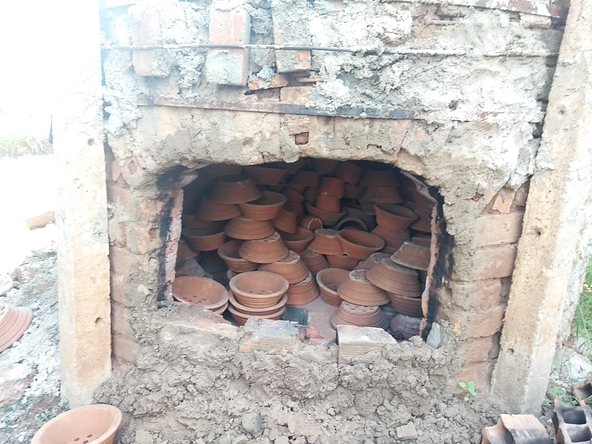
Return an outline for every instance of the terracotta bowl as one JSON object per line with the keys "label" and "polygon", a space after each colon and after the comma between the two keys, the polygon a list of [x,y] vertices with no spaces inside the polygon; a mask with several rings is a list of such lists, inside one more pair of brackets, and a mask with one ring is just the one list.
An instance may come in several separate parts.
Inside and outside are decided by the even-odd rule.
{"label": "terracotta bowl", "polygon": [[329,267],[329,266],[324,255],[315,252],[308,249],[305,249],[300,255],[302,260],[313,275],[316,276],[318,272],[324,269]]}
{"label": "terracotta bowl", "polygon": [[365,193],[367,189],[367,187],[363,186],[348,184],[346,183],[344,187],[344,193],[343,197],[345,198],[354,199],[358,200],[362,198]]}
{"label": "terracotta bowl", "polygon": [[329,268],[319,271],[316,277],[317,282],[320,289],[321,297],[325,302],[331,305],[338,306],[341,304],[342,300],[337,293],[337,288],[348,278],[349,272],[346,270],[335,268]]}
{"label": "terracotta bowl", "polygon": [[369,186],[367,187],[375,186],[400,187],[400,183],[397,179],[395,171],[391,169],[392,170],[369,170],[365,171],[363,177],[359,183],[360,186]]}
{"label": "terracotta bowl", "polygon": [[341,213],[341,198],[336,196],[330,195],[319,195],[316,200],[315,206],[319,209],[325,211],[335,213]]}
{"label": "terracotta bowl", "polygon": [[201,219],[194,215],[184,214],[182,216],[182,224],[183,228],[204,228],[208,227],[211,223],[210,221],[206,221]]}
{"label": "terracotta bowl", "polygon": [[73,443],[112,444],[116,433],[120,426],[122,421],[122,412],[114,406],[102,404],[96,404],[76,408],[61,414],[43,425],[35,434],[30,444],[56,444]]}
{"label": "terracotta bowl", "polygon": [[259,165],[255,166],[244,166],[243,170],[250,178],[254,184],[263,185],[277,185],[286,174],[288,170],[281,168],[272,168],[264,166]]}
{"label": "terracotta bowl", "polygon": [[396,311],[403,314],[414,317],[423,317],[422,302],[421,298],[412,298],[403,296],[393,293],[388,293],[391,302]]}
{"label": "terracotta bowl", "polygon": [[229,301],[233,308],[238,312],[245,315],[264,316],[268,315],[272,315],[276,313],[285,306],[288,299],[288,295],[286,294],[280,299],[278,303],[270,307],[264,308],[257,308],[249,307],[240,303],[235,297],[233,292],[229,290]]}
{"label": "terracotta bowl", "polygon": [[302,215],[297,220],[297,225],[301,227],[306,228],[313,232],[318,229],[323,228],[323,224],[322,220],[317,217],[309,215]]}
{"label": "terracotta bowl", "polygon": [[360,207],[361,207],[365,214],[369,215],[374,216],[376,215],[376,211],[374,206],[375,204],[374,202],[370,202],[359,200]]}
{"label": "terracotta bowl", "polygon": [[360,205],[349,203],[345,203],[342,207],[346,214],[343,219],[339,220],[341,221],[347,218],[350,218],[362,220],[367,229],[363,231],[370,231],[376,227],[376,218],[372,215],[366,214]]}
{"label": "terracotta bowl", "polygon": [[302,281],[298,283],[290,285],[287,292],[288,296],[287,304],[290,305],[299,306],[307,304],[317,299],[320,293],[315,279],[310,272],[308,276]]}
{"label": "terracotta bowl", "polygon": [[279,310],[274,313],[265,315],[261,315],[247,314],[242,313],[236,309],[231,305],[228,308],[228,310],[235,321],[237,325],[241,326],[245,324],[249,318],[266,319],[275,320],[280,319],[285,311],[285,307],[281,307]]}
{"label": "terracotta bowl", "polygon": [[335,171],[335,176],[343,180],[345,183],[354,185],[358,183],[362,174],[363,170],[362,168],[351,162],[344,161],[346,162],[340,162]]}
{"label": "terracotta bowl", "polygon": [[305,199],[303,195],[291,188],[284,188],[282,192],[282,194],[286,196],[287,202],[302,203],[303,203]]}
{"label": "terracotta bowl", "polygon": [[228,293],[224,287],[219,283],[211,279],[204,277],[187,276],[178,278],[173,281],[171,288],[173,296],[178,300],[183,303],[191,305],[197,305],[213,311],[217,310],[228,302]]}
{"label": "terracotta bowl", "polygon": [[394,337],[399,340],[406,340],[414,336],[419,335],[419,330],[421,322],[423,318],[421,317],[413,317],[402,314],[398,314],[392,318],[390,322],[390,329]]}
{"label": "terracotta bowl", "polygon": [[304,193],[307,187],[306,184],[290,183],[285,185],[284,190],[290,189],[301,195]]}
{"label": "terracotta bowl", "polygon": [[331,321],[331,323],[335,329],[339,325],[353,325],[363,327],[370,327],[386,329],[388,323],[379,307],[375,306],[361,306],[344,301],[340,306],[339,310]]}
{"label": "terracotta bowl", "polygon": [[417,211],[416,213],[420,216],[411,226],[412,229],[425,233],[431,233],[431,214],[427,214],[423,212]]}
{"label": "terracotta bowl", "polygon": [[345,255],[327,255],[326,259],[330,267],[340,269],[351,271],[359,264],[360,260],[357,258],[350,257],[344,254]]}
{"label": "terracotta bowl", "polygon": [[392,204],[376,204],[375,206],[377,222],[379,226],[387,229],[399,231],[400,232],[408,229],[419,217],[416,213],[411,210],[400,205]]}
{"label": "terracotta bowl", "polygon": [[368,187],[361,200],[366,202],[381,203],[390,203],[394,204],[401,203],[404,201],[399,192],[397,187],[379,186],[372,186]]}
{"label": "terracotta bowl", "polygon": [[197,217],[205,221],[221,221],[228,220],[241,215],[241,210],[239,206],[235,204],[223,204],[212,201],[204,197],[200,202],[200,204],[197,213]]}
{"label": "terracotta bowl", "polygon": [[289,233],[297,233],[297,224],[296,222],[298,215],[297,213],[289,210],[288,207],[284,206],[279,210],[278,214],[271,222],[274,227],[282,231]]}
{"label": "terracotta bowl", "polygon": [[329,212],[321,209],[314,206],[309,203],[306,203],[306,207],[309,214],[313,216],[318,217],[322,221],[324,225],[329,226],[335,225],[345,214],[345,212]]}
{"label": "terracotta bowl", "polygon": [[242,170],[242,166],[233,164],[211,164],[199,170],[200,175],[204,175],[211,179],[212,179],[224,176],[230,176],[240,174]]}
{"label": "terracotta bowl", "polygon": [[345,190],[345,183],[342,179],[333,177],[322,177],[321,184],[319,190],[319,195],[330,195],[335,196],[340,198],[344,196]]}
{"label": "terracotta bowl", "polygon": [[282,195],[282,194],[270,191],[261,191],[261,197],[251,202],[239,204],[245,218],[261,221],[274,219],[278,214],[283,205],[286,203],[286,196]]}
{"label": "terracotta bowl", "polygon": [[282,207],[286,210],[292,213],[295,213],[299,218],[304,212],[304,208],[302,204],[301,203],[293,202],[288,202]]}
{"label": "terracotta bowl", "polygon": [[401,266],[395,263],[390,259],[384,259],[367,273],[368,280],[378,287],[388,292],[392,292],[409,297],[421,297],[421,290],[416,270]]}
{"label": "terracotta bowl", "polygon": [[370,270],[380,263],[383,259],[390,259],[391,255],[384,253],[377,252],[379,253],[374,253],[370,255],[368,259],[367,259],[358,266],[357,269],[363,269]]}
{"label": "terracotta bowl", "polygon": [[218,309],[213,311],[213,313],[217,314],[222,316],[225,311],[226,311],[229,305],[229,303],[228,302],[223,305],[223,306]]}
{"label": "terracotta bowl", "polygon": [[281,231],[278,231],[284,243],[289,249],[299,253],[305,250],[306,248],[314,238],[314,233],[310,230],[298,226],[295,233],[289,233]]}
{"label": "terracotta bowl", "polygon": [[339,237],[344,253],[348,256],[362,260],[367,259],[371,254],[376,252],[385,246],[385,241],[377,235],[357,230],[346,229],[338,232]]}
{"label": "terracotta bowl", "polygon": [[200,252],[193,249],[188,244],[184,239],[180,239],[178,244],[177,255],[178,258],[184,260],[191,259],[199,256]]}
{"label": "terracotta bowl", "polygon": [[227,265],[230,270],[238,273],[257,270],[259,264],[245,260],[240,256],[238,252],[243,242],[239,240],[230,240],[218,248],[217,253]]}
{"label": "terracotta bowl", "polygon": [[340,162],[340,161],[332,159],[325,159],[315,158],[314,163],[315,171],[325,175],[329,176],[333,175],[336,169]]}
{"label": "terracotta bowl", "polygon": [[273,225],[268,220],[255,220],[249,219],[243,216],[239,216],[230,220],[226,225],[224,229],[226,235],[235,239],[247,240],[260,239],[266,238],[275,232]]}
{"label": "terracotta bowl", "polygon": [[225,204],[236,204],[253,201],[257,199],[261,196],[260,192],[250,179],[244,175],[235,175],[233,176],[225,176],[218,179],[210,198],[212,201]]}
{"label": "terracotta bowl", "polygon": [[281,239],[280,235],[276,232],[266,238],[246,241],[239,249],[239,255],[243,258],[249,261],[261,264],[272,263],[282,260],[288,256],[289,251]]}
{"label": "terracotta bowl", "polygon": [[345,301],[355,304],[369,306],[377,306],[389,303],[389,299],[385,291],[371,283],[367,278],[367,270],[354,270],[349,273],[347,280],[341,284],[337,291],[339,296]]}
{"label": "terracotta bowl", "polygon": [[212,224],[208,227],[204,228],[185,228],[182,230],[182,234],[185,239],[193,249],[201,251],[211,251],[220,247],[224,242],[226,236],[223,229],[223,224]]}
{"label": "terracotta bowl", "polygon": [[299,170],[293,176],[290,181],[291,184],[302,184],[308,187],[318,188],[319,187],[322,175],[318,172]]}
{"label": "terracotta bowl", "polygon": [[430,245],[423,243],[418,243],[407,241],[392,255],[391,259],[398,264],[407,267],[419,270],[427,270],[430,262]]}
{"label": "terracotta bowl", "polygon": [[343,255],[343,249],[337,231],[332,229],[319,229],[314,232],[314,240],[306,247],[310,250],[320,254],[335,255]]}
{"label": "terracotta bowl", "polygon": [[5,306],[0,311],[0,352],[8,348],[22,336],[32,322],[32,310],[27,307],[17,307]]}
{"label": "terracotta bowl", "polygon": [[349,229],[353,229],[362,231],[367,232],[368,228],[364,221],[359,219],[353,218],[349,218],[346,216],[339,221],[335,226],[335,230]]}
{"label": "terracotta bowl", "polygon": [[305,264],[302,261],[297,252],[290,251],[289,255],[283,260],[268,264],[262,264],[258,269],[262,271],[266,271],[278,274],[284,277],[291,284],[295,284],[304,280],[308,276],[309,271]]}
{"label": "terracotta bowl", "polygon": [[277,274],[264,271],[253,271],[239,274],[231,279],[229,285],[231,290],[240,304],[250,307],[265,308],[270,307],[278,303],[288,290],[289,284],[285,278]]}

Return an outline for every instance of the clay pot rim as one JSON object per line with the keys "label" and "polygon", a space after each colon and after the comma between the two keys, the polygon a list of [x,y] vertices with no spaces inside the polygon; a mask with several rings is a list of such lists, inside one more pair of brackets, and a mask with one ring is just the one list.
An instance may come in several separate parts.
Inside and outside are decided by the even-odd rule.
{"label": "clay pot rim", "polygon": [[281,231],[279,232],[280,236],[284,242],[298,242],[311,241],[314,239],[314,235],[313,231],[301,226],[297,226],[296,232],[292,233]]}
{"label": "clay pot rim", "polygon": [[285,305],[280,308],[277,312],[267,315],[249,315],[236,310],[232,305],[228,305],[228,310],[234,318],[235,315],[240,318],[247,319],[253,318],[262,319],[273,319],[277,317],[281,317],[281,316],[285,311]]}
{"label": "clay pot rim", "polygon": [[[223,221],[231,219],[240,215],[241,214],[241,210],[238,204],[218,203],[206,197],[203,197],[200,202],[198,209],[196,213],[196,217],[204,221],[210,222]],[[222,212],[226,209],[226,213]],[[205,217],[209,217],[209,219],[203,218]],[[221,212],[224,218],[220,215]]]}
{"label": "clay pot rim", "polygon": [[[175,278],[171,285],[171,294],[182,303],[188,305],[195,305],[210,310],[217,310],[228,301],[228,292],[224,286],[211,278],[194,276],[180,276],[182,277]],[[176,282],[190,281],[190,280],[198,282],[207,282],[207,284],[219,291],[221,288],[222,292],[219,296],[222,296],[215,303],[207,304],[196,304],[185,299],[181,296],[175,294],[173,288]],[[209,291],[208,294],[212,294]]]}
{"label": "clay pot rim", "polygon": [[[419,218],[419,215],[412,210],[401,205],[394,203],[376,203],[374,205],[377,215],[377,219],[384,216],[388,218],[394,218],[399,221],[411,224]],[[382,224],[385,228],[389,228],[387,224]]]}
{"label": "clay pot rim", "polygon": [[344,282],[347,278],[349,276],[349,272],[346,270],[338,268],[333,268],[329,267],[319,271],[317,274],[316,279],[318,284],[321,289],[324,289],[331,294],[338,296],[337,291],[335,290],[331,290],[327,285],[323,279],[326,279],[325,275],[331,273],[335,274],[336,272],[340,274],[343,272],[344,276],[345,276],[343,280],[340,284]]}
{"label": "clay pot rim", "polygon": [[[260,165],[247,165],[243,166],[243,170],[246,174],[255,184],[264,185],[274,185],[278,184],[285,175],[288,170],[284,168],[276,168],[272,166],[267,166],[259,164]],[[263,179],[259,175],[258,177],[258,172],[262,172],[268,176]]]}
{"label": "clay pot rim", "polygon": [[[109,428],[98,437],[91,442],[101,443],[106,441],[114,435],[121,425],[123,415],[120,409],[114,406],[106,404],[93,404],[91,405],[83,406],[72,409],[65,412],[52,419],[46,423],[36,432],[31,441],[31,444],[43,444],[47,441],[43,440],[45,434],[49,434],[54,427],[62,428],[67,427],[71,427],[71,424],[79,414],[85,415],[91,415],[93,411],[101,410],[106,411],[112,415],[112,420]],[[62,427],[58,426],[63,423]]]}
{"label": "clay pot rim", "polygon": [[224,228],[224,233],[230,237],[235,239],[246,240],[253,240],[266,238],[274,233],[275,229],[269,220],[255,220],[246,218],[242,216],[240,216],[230,220]]}
{"label": "clay pot rim", "polygon": [[[282,276],[275,273],[264,271],[254,271],[242,273],[232,278],[229,283],[230,288],[236,296],[237,294],[256,299],[267,299],[275,297],[279,297],[288,291],[289,285],[288,281]],[[247,292],[239,287],[238,286],[239,281],[246,279],[254,275],[255,273],[263,279],[265,275],[270,279],[275,279],[277,282],[279,288],[276,289],[271,293],[263,295],[252,294]],[[268,288],[271,284],[267,282],[264,288]]]}
{"label": "clay pot rim", "polygon": [[0,339],[0,353],[13,345],[16,341],[20,339],[29,327],[33,317],[33,311],[28,307],[15,307],[7,305],[0,309],[0,330],[4,331]]}
{"label": "clay pot rim", "polygon": [[239,207],[244,210],[244,208],[251,209],[251,208],[272,207],[278,206],[281,207],[285,204],[287,200],[286,196],[280,193],[266,190],[260,191],[261,195],[260,197],[254,200],[249,202],[239,203]]}
{"label": "clay pot rim", "polygon": [[330,212],[324,210],[317,207],[313,205],[306,201],[306,206],[308,211],[310,215],[318,217],[324,224],[331,225],[338,222],[346,213],[344,210],[338,213]]}
{"label": "clay pot rim", "polygon": [[218,235],[224,232],[224,226],[213,223],[211,226],[203,228],[182,228],[182,235],[186,237],[202,238],[206,238]]}
{"label": "clay pot rim", "polygon": [[[241,240],[231,239],[220,246],[217,251],[218,255],[224,260],[230,260],[235,261],[233,260],[244,262],[249,262],[244,259],[238,255],[238,250],[244,241]],[[236,255],[230,255],[236,251]],[[231,252],[227,250],[232,248]],[[234,248],[236,245],[236,249]]]}

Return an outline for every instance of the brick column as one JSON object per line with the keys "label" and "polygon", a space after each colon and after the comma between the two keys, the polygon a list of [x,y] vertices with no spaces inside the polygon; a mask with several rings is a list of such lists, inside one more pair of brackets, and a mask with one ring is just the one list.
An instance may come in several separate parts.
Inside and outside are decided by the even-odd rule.
{"label": "brick column", "polygon": [[592,25],[592,3],[574,0],[571,4],[549,100],[543,132],[543,140],[537,155],[537,168],[531,181],[524,222],[523,234],[518,245],[517,257],[501,341],[499,358],[493,372],[492,393],[507,407],[507,413],[529,412],[538,413],[545,394],[554,355],[563,308],[574,267],[583,266],[579,252],[583,232],[591,222],[586,219],[586,204],[592,189],[592,161],[591,156],[592,124],[592,41],[589,36]]}
{"label": "brick column", "polygon": [[111,375],[111,323],[109,289],[109,254],[106,195],[101,73],[99,15],[98,2],[84,2],[68,0],[55,7],[63,8],[61,16],[69,18],[53,68],[59,72],[54,119],[54,144],[58,174],[59,188],[56,221],[60,229],[58,244],[58,276],[61,368],[62,393],[72,406],[91,403],[94,390]]}

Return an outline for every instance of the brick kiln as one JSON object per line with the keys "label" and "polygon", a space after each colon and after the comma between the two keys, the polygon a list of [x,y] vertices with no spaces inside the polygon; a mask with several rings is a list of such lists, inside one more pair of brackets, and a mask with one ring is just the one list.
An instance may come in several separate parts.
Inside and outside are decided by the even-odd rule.
{"label": "brick kiln", "polygon": [[[56,145],[66,181],[82,186],[64,186],[58,220],[64,229],[60,245],[61,337],[65,395],[75,404],[97,398],[123,408],[129,430],[121,442],[133,442],[132,430],[143,429],[170,443],[193,439],[219,440],[236,418],[255,409],[267,423],[280,423],[316,442],[356,442],[370,434],[379,442],[392,442],[394,428],[426,415],[457,390],[459,381],[474,381],[480,396],[501,399],[511,411],[538,409],[559,331],[572,312],[567,283],[577,282],[583,239],[564,254],[554,254],[569,244],[568,226],[583,227],[584,215],[567,220],[571,208],[586,198],[564,199],[567,189],[548,191],[573,176],[581,190],[589,186],[582,151],[562,151],[541,137],[549,96],[567,12],[564,6],[524,1],[499,4],[472,2],[296,0],[192,1],[105,1],[101,12],[102,50],[77,63],[72,88],[80,93],[56,126],[65,141]],[[82,45],[97,45],[97,28],[79,29]],[[197,295],[183,276],[204,277],[205,290]],[[174,301],[193,299],[225,316]],[[248,276],[271,276],[264,289]],[[534,265],[546,251],[553,265]],[[96,25],[92,10],[78,11]],[[556,204],[550,213],[545,204],[549,195]],[[83,254],[71,246],[77,242],[88,247]],[[85,150],[73,152],[73,140]],[[423,341],[432,332],[431,347]]]}

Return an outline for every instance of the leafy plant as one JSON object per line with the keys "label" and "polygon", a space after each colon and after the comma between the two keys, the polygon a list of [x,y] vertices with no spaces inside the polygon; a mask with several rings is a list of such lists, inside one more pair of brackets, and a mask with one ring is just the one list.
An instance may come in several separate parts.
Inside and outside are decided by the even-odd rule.
{"label": "leafy plant", "polygon": [[574,407],[578,405],[578,400],[571,394],[567,392],[567,390],[559,386],[554,385],[550,387],[548,391],[551,397],[555,398],[556,397],[561,406],[566,407]]}
{"label": "leafy plant", "polygon": [[36,155],[51,154],[53,151],[53,145],[45,138],[34,136],[10,136],[8,137],[0,137],[0,157],[18,157],[26,155]]}
{"label": "leafy plant", "polygon": [[586,349],[589,358],[592,358],[592,256],[587,266],[585,279],[582,291],[573,321],[574,331],[575,338],[582,340],[582,348]]}
{"label": "leafy plant", "polygon": [[475,397],[477,396],[477,392],[476,390],[474,381],[470,380],[472,381],[464,382],[462,381],[458,382],[459,387],[465,391],[464,396],[464,401],[468,401],[471,397]]}

